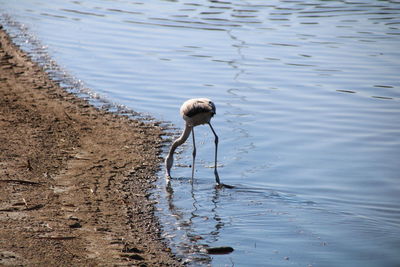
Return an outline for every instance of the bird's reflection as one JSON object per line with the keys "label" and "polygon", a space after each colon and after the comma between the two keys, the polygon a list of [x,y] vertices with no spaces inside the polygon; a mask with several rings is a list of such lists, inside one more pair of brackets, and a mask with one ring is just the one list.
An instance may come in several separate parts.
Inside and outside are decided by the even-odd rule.
{"label": "bird's reflection", "polygon": [[[205,243],[212,243],[218,241],[221,231],[225,224],[222,218],[219,214],[219,206],[221,194],[221,188],[224,188],[228,186],[222,184],[213,188],[211,201],[212,205],[210,216],[204,216],[200,214],[199,207],[203,206],[204,202],[200,204],[196,196],[198,192],[195,189],[197,182],[190,178],[190,186],[191,204],[187,203],[186,207],[190,207],[191,211],[184,211],[176,205],[177,197],[174,192],[173,185],[177,181],[183,179],[177,179],[171,178],[166,180],[166,195],[169,211],[176,220],[176,222],[179,228],[184,231],[187,238],[187,242],[181,245],[188,255],[190,261],[192,262],[211,263],[211,257],[205,252],[204,248],[209,246]],[[210,224],[209,227],[206,227],[207,231],[200,234],[196,233],[196,229],[195,225],[198,218],[202,218]],[[185,216],[186,215],[190,214],[189,218],[185,220]],[[208,219],[212,217],[212,221]]]}

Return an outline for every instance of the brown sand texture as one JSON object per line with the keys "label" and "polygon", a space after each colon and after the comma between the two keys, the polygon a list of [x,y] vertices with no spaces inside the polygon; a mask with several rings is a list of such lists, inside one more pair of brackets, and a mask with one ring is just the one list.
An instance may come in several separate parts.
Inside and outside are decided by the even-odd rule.
{"label": "brown sand texture", "polygon": [[64,90],[24,53],[15,46],[0,25],[0,266],[180,266],[181,262],[173,255],[160,236],[160,226],[154,214],[155,204],[149,197],[160,163],[163,130],[154,122],[147,123],[97,109],[84,100]]}

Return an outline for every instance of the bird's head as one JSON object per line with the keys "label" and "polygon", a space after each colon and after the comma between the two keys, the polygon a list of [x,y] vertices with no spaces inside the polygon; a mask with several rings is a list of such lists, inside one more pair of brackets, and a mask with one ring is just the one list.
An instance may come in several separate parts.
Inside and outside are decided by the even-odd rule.
{"label": "bird's head", "polygon": [[213,114],[213,116],[216,115],[216,108],[214,103],[210,100],[209,100],[208,104],[210,107],[211,111]]}
{"label": "bird's head", "polygon": [[165,159],[166,175],[168,177],[170,177],[170,171],[173,164],[173,155],[168,155],[166,159]]}

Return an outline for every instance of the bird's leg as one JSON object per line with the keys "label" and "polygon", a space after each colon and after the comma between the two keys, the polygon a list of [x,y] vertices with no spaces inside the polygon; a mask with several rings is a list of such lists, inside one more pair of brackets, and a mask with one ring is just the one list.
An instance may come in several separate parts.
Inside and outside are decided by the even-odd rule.
{"label": "bird's leg", "polygon": [[194,174],[195,164],[196,150],[195,139],[194,130],[194,126],[192,129],[193,146],[193,150],[192,155],[193,155],[192,170],[192,181],[193,183]]}
{"label": "bird's leg", "polygon": [[218,144],[218,137],[211,124],[212,123],[208,123],[215,137],[215,160],[214,171],[216,182],[219,186],[220,185],[220,181],[217,169],[217,160]]}

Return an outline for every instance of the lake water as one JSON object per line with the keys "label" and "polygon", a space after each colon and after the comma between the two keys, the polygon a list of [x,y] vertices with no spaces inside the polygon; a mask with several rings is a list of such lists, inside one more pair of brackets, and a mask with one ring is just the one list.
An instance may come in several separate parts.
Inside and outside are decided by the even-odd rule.
{"label": "lake water", "polygon": [[[214,188],[213,162],[214,138],[208,126],[196,127],[197,159],[195,178],[191,184],[191,140],[177,152],[171,188],[167,189],[162,171],[153,197],[158,203],[158,212],[164,228],[164,236],[176,253],[191,265],[242,266],[400,266],[400,1],[256,1],[180,0],[160,1],[128,0],[56,1],[0,0],[1,21],[25,49],[52,68],[64,75],[60,82],[75,91],[81,90],[105,103],[114,103],[111,108],[125,107],[171,123],[173,136],[179,135],[183,122],[179,115],[179,107],[187,98],[210,97],[217,105],[217,116],[213,118],[213,125],[220,138],[219,151],[219,171],[222,182],[236,187],[219,190]],[[207,247],[230,246],[235,251],[225,255],[209,255],[203,251]]]}

